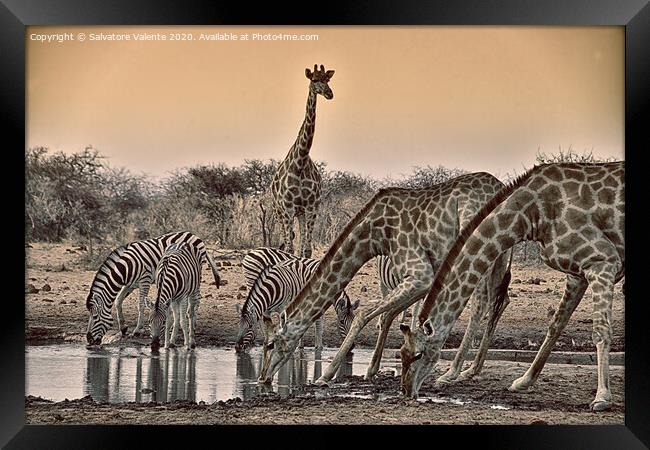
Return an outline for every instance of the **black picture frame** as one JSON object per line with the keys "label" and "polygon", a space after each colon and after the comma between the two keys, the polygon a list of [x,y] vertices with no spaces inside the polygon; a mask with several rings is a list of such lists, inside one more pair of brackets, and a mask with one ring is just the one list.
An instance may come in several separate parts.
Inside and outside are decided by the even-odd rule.
{"label": "black picture frame", "polygon": [[8,273],[4,279],[9,292],[2,305],[2,339],[3,349],[1,395],[0,443],[8,448],[111,448],[169,442],[173,435],[182,440],[191,432],[190,444],[198,445],[202,438],[215,445],[244,445],[237,441],[226,441],[223,432],[248,440],[253,437],[271,442],[298,436],[310,436],[293,443],[310,445],[321,437],[332,445],[339,445],[332,431],[347,432],[350,439],[371,438],[384,441],[390,434],[406,445],[430,444],[451,445],[477,440],[483,448],[642,448],[650,446],[650,379],[648,372],[647,302],[642,296],[640,273],[643,240],[639,224],[644,211],[643,155],[650,150],[647,128],[650,82],[650,7],[647,0],[493,0],[369,2],[365,1],[347,5],[324,2],[281,7],[276,1],[254,6],[246,2],[228,3],[204,1],[142,0],[0,0],[0,54],[2,58],[0,93],[4,123],[8,126],[3,157],[9,158],[4,175],[3,203],[10,220],[5,222],[4,243],[12,252],[5,255],[5,270],[17,270],[25,280],[25,267],[14,269],[25,255],[23,244],[15,236],[25,232],[21,216],[25,210],[15,189],[24,184],[24,155],[17,149],[25,147],[25,27],[31,25],[286,25],[532,25],[565,26],[614,25],[625,26],[625,159],[631,161],[627,166],[627,239],[635,245],[628,246],[628,256],[633,262],[626,275],[626,291],[630,294],[625,313],[626,353],[625,366],[625,426],[558,426],[404,427],[364,427],[370,430],[359,430],[355,427],[291,427],[265,427],[262,433],[252,433],[244,427],[178,427],[96,426],[47,426],[25,425],[24,308],[17,299],[24,296],[23,286]]}

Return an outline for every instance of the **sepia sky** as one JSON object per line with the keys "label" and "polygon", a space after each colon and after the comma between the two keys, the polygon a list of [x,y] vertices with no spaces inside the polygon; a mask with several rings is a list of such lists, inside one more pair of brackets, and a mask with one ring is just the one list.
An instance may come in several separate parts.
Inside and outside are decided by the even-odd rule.
{"label": "sepia sky", "polygon": [[[457,167],[472,171],[484,170],[500,176],[532,167],[538,148],[547,153],[570,147],[578,152],[589,151],[600,157],[624,158],[624,28],[616,27],[207,27],[27,27],[27,147],[43,146],[71,153],[91,144],[109,158],[109,164],[160,177],[177,168],[220,162],[238,166],[246,159],[283,159],[294,141],[303,119],[309,83],[303,71],[316,63],[336,72],[330,83],[334,99],[318,98],[315,139],[310,153],[313,159],[327,162],[329,168],[382,177],[398,177],[417,165]],[[318,41],[198,41],[200,33],[250,33],[318,34]],[[194,41],[90,41],[90,34],[192,33]],[[71,33],[75,41],[45,42],[31,39],[55,33]],[[86,41],[77,40],[78,33],[85,33]]]}

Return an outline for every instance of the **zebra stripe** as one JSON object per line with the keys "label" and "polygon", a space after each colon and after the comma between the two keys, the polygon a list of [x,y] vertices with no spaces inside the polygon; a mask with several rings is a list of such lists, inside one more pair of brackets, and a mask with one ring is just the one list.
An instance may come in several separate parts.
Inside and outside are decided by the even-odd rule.
{"label": "zebra stripe", "polygon": [[[318,265],[319,261],[302,258],[295,257],[265,268],[259,275],[249,292],[241,310],[238,335],[235,347],[238,350],[245,348],[252,344],[254,339],[256,326],[264,313],[274,310],[281,310],[292,299],[298,294]],[[316,339],[318,347],[322,340],[322,333],[319,337],[317,327]]]}
{"label": "zebra stripe", "polygon": [[[152,338],[151,348],[156,351],[160,346],[160,334],[164,324],[165,348],[174,347],[176,338],[180,323],[183,329],[184,343],[188,349],[195,347],[194,335],[196,319],[196,313],[200,300],[201,267],[202,257],[199,253],[197,248],[187,242],[172,243],[166,250],[159,262],[156,269],[155,276],[158,289],[156,299],[149,320]],[[172,312],[174,322],[173,327],[170,331],[170,322]],[[171,305],[171,314],[169,310]]]}
{"label": "zebra stripe", "polygon": [[[309,275],[300,274],[307,281],[318,265],[319,260],[308,258],[301,258],[284,251],[268,247],[262,247],[249,252],[242,261],[242,266],[248,287],[250,292],[261,273],[268,268],[287,261],[301,261],[305,266],[304,270],[309,270]],[[245,303],[243,310],[237,305],[237,312],[240,317],[240,324],[236,347],[246,347],[254,342],[255,332],[250,330],[255,327],[264,312],[271,308],[267,305],[274,302],[273,297],[283,289],[278,284],[273,292],[266,290],[259,303],[251,308]],[[338,329],[342,340],[346,336],[354,317],[354,310],[358,307],[359,301],[353,305],[345,290],[333,304],[338,318]],[[289,283],[296,280],[289,280],[285,278],[284,283]],[[265,290],[262,285],[260,289]],[[319,323],[319,328],[323,323]],[[304,286],[305,282],[300,285]]]}
{"label": "zebra stripe", "polygon": [[87,332],[87,340],[90,345],[99,345],[103,336],[112,325],[112,305],[116,303],[118,326],[124,336],[127,330],[122,311],[122,302],[132,291],[138,288],[140,292],[140,298],[138,310],[138,322],[133,334],[143,329],[144,323],[144,308],[150,285],[154,283],[154,272],[165,250],[172,244],[178,242],[186,242],[196,248],[202,261],[206,259],[212,271],[217,287],[220,283],[220,277],[215,262],[207,251],[204,243],[198,236],[186,231],[169,233],[150,239],[134,242],[118,247],[109,254],[96,273],[90,288],[86,301],[86,307],[89,312],[89,320]]}
{"label": "zebra stripe", "polygon": [[248,288],[251,289],[260,273],[268,267],[272,266],[284,261],[296,259],[299,258],[292,254],[278,249],[267,247],[263,247],[251,251],[243,258],[242,263],[244,274]]}

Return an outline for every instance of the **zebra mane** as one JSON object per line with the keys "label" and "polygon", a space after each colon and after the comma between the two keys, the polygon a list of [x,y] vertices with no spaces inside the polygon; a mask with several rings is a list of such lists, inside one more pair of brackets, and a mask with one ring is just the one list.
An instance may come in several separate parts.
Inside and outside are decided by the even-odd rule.
{"label": "zebra mane", "polygon": [[526,181],[542,166],[535,166],[525,172],[505,186],[490,199],[477,213],[461,231],[440,266],[437,272],[430,291],[421,307],[420,312],[418,317],[421,323],[426,320],[436,298],[441,289],[447,275],[450,271],[463,246],[476,229],[488,215]]}
{"label": "zebra mane", "polygon": [[[91,294],[101,289],[97,286],[98,276],[103,273],[105,268],[107,268],[109,261],[117,262],[121,260],[123,255],[127,249],[130,243],[118,247],[111,251],[102,263],[96,273],[93,279],[90,290]],[[86,307],[89,308],[90,306],[92,295],[88,295],[86,302]]]}
{"label": "zebra mane", "polygon": [[269,265],[262,270],[257,277],[255,281],[251,287],[247,296],[242,306],[241,311],[241,317],[243,317],[249,312],[249,308],[252,310],[252,295],[255,289],[262,281],[263,276],[266,276],[276,265]]}

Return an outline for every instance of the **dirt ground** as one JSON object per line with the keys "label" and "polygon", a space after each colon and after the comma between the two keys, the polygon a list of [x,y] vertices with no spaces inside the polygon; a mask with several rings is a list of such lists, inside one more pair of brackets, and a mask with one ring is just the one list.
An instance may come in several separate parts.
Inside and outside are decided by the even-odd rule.
{"label": "dirt ground", "polygon": [[[117,404],[95,403],[90,397],[55,403],[39,398],[26,397],[26,423],[83,424],[168,423],[216,424],[573,424],[624,424],[624,369],[620,366],[610,366],[614,407],[609,412],[590,413],[588,405],[595,394],[597,376],[595,365],[547,364],[537,383],[529,393],[510,393],[507,388],[529,365],[521,362],[487,361],[483,373],[476,379],[438,389],[433,386],[436,375],[429,377],[422,388],[420,401],[403,399],[399,394],[399,378],[383,372],[373,384],[353,375],[337,380],[327,389],[308,385],[287,398],[281,398],[275,393],[264,394],[246,402],[235,399],[210,405],[184,401],[162,404]],[[88,317],[85,307],[85,299],[95,271],[84,269],[79,263],[85,251],[70,244],[35,244],[27,248],[26,313],[26,344],[31,345],[71,342],[84,343]],[[511,302],[500,322],[491,348],[537,350],[545,335],[549,321],[563,294],[564,275],[544,267],[527,267],[514,265],[510,290]],[[202,346],[233,345],[236,334],[237,320],[235,304],[244,302],[246,291],[240,262],[244,252],[217,250],[209,246],[217,256],[222,279],[226,284],[217,290],[207,266],[203,270],[202,300],[197,319],[197,345]],[[556,346],[557,351],[595,351],[591,339],[591,292],[588,291]],[[361,308],[372,306],[381,297],[374,262],[370,260],[351,282],[347,291],[353,300],[361,299]],[[624,351],[624,299],[621,286],[617,286],[613,306],[614,341],[612,351]],[[331,310],[326,313],[325,346],[339,346],[335,314]],[[458,321],[445,347],[454,348],[460,344],[468,318],[468,307]],[[125,316],[131,330],[137,318],[137,297],[133,293],[124,303]],[[358,347],[373,347],[377,331],[373,323],[365,328],[357,342]],[[394,323],[386,347],[396,349],[402,344],[402,335]],[[449,361],[441,361],[435,371],[441,373],[449,366]],[[305,345],[313,346],[313,334],[310,330],[305,337]],[[142,345],[143,339],[132,340],[133,345]],[[325,249],[317,249],[315,257],[320,257]],[[119,345],[131,345],[128,338]],[[539,277],[539,284],[530,280]]]}
{"label": "dirt ground", "polygon": [[[27,249],[26,312],[25,332],[27,345],[68,342],[84,342],[88,318],[85,301],[95,271],[82,268],[79,263],[85,252],[72,245],[34,243]],[[513,273],[510,291],[511,302],[500,321],[491,348],[537,350],[544,339],[550,318],[558,305],[564,289],[564,275],[545,266],[526,267],[513,264]],[[221,250],[208,246],[217,257],[222,279],[226,284],[218,289],[206,264],[203,270],[202,299],[197,318],[196,345],[209,346],[233,345],[238,327],[235,303],[243,303],[247,293],[240,260],[246,252]],[[588,290],[555,347],[559,351],[596,351],[592,342],[591,290]],[[346,290],[352,300],[361,299],[360,310],[373,306],[381,297],[374,259],[361,268]],[[619,283],[615,289],[613,308],[613,352],[624,351],[624,297]],[[325,314],[324,342],[326,346],[338,346],[339,342],[335,313],[331,307]],[[446,348],[457,348],[463,336],[469,315],[469,306],[460,317],[445,345]],[[137,290],[124,301],[124,313],[131,331],[137,320]],[[358,346],[373,347],[377,331],[374,324],[369,324],[362,332],[357,341]],[[396,320],[389,334],[386,348],[399,348],[403,340]],[[305,345],[313,346],[313,329],[305,335]],[[321,257],[325,248],[315,250],[315,257]],[[30,294],[29,285],[39,291]],[[539,284],[530,283],[534,278],[539,278]],[[155,293],[155,288],[151,288],[150,299]],[[113,333],[117,332],[115,324]]]}
{"label": "dirt ground", "polygon": [[[35,397],[26,397],[26,422],[32,424],[291,424],[624,424],[624,369],[619,366],[612,367],[610,376],[614,407],[608,412],[592,413],[587,406],[595,393],[597,375],[595,366],[547,364],[536,385],[527,393],[513,393],[506,390],[513,379],[522,374],[527,365],[513,362],[488,361],[482,374],[473,380],[453,384],[439,390],[433,386],[434,377],[429,377],[422,388],[420,401],[405,399],[398,395],[399,378],[382,371],[373,384],[358,376],[347,376],[335,381],[326,390],[309,384],[296,394],[281,399],[277,392],[259,396],[245,402],[236,399],[209,404],[180,401],[165,404],[147,403],[99,404],[88,398],[54,403]],[[438,371],[446,369],[449,363],[443,360]]]}

